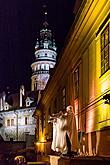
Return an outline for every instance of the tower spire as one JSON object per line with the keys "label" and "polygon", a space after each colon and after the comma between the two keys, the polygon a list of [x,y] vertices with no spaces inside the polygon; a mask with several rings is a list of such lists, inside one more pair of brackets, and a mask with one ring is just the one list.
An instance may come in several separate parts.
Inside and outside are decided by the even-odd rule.
{"label": "tower spire", "polygon": [[40,31],[39,34],[39,38],[37,38],[37,41],[35,47],[35,59],[34,64],[33,62],[31,66],[33,74],[32,75],[31,80],[32,84],[32,91],[35,90],[44,90],[47,83],[49,79],[50,75],[50,69],[51,71],[54,67],[56,63],[56,59],[57,55],[56,50],[57,50],[55,42],[52,31],[49,28],[47,20],[47,10],[46,5],[43,5],[43,11],[44,17],[43,22],[43,26]]}
{"label": "tower spire", "polygon": [[43,5],[44,18],[43,26],[46,28],[47,28],[49,24],[48,25],[47,18],[47,13],[48,15],[47,10],[47,6],[45,5]]}

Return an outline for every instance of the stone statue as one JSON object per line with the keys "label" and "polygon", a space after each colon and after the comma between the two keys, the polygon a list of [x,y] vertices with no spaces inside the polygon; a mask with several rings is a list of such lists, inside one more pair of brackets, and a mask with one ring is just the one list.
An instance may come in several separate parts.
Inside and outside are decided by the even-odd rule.
{"label": "stone statue", "polygon": [[61,111],[58,113],[49,117],[49,122],[52,122],[53,124],[53,139],[51,147],[53,151],[59,152],[63,154],[68,154],[66,153],[71,152],[72,148],[72,136],[73,138],[72,133],[73,129],[72,125],[73,121],[73,108],[72,106],[68,106],[65,113],[64,113]]}

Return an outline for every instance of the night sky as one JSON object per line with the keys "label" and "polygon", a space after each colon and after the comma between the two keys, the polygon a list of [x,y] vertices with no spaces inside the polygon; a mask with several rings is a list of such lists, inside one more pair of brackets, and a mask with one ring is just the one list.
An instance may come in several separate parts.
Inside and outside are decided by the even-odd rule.
{"label": "night sky", "polygon": [[59,54],[63,46],[66,37],[74,18],[73,11],[74,1],[76,0],[50,0],[46,1],[42,0],[0,0],[0,92],[1,92],[8,86],[12,89],[13,89],[17,90],[22,83],[23,83],[28,91],[31,87],[31,66],[30,66],[34,59],[34,49],[38,32],[42,26],[42,23],[44,19],[43,8],[42,6],[45,4],[47,5],[48,18],[48,22],[51,29],[54,33],[55,34],[56,44],[58,48],[57,52]]}

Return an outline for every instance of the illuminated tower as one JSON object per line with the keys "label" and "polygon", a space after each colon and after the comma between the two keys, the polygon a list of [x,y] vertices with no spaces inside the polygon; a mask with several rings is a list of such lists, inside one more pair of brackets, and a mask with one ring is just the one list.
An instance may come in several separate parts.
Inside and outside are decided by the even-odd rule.
{"label": "illuminated tower", "polygon": [[56,55],[57,57],[56,49],[57,49],[55,44],[55,40],[53,36],[52,32],[49,28],[49,26],[47,20],[47,12],[45,12],[45,19],[43,23],[43,27],[40,31],[39,36],[37,39],[37,40],[35,48],[35,61],[31,66],[32,69],[31,86],[32,91],[37,90],[44,90],[47,83],[49,79],[50,75],[50,70],[55,67],[56,61]]}

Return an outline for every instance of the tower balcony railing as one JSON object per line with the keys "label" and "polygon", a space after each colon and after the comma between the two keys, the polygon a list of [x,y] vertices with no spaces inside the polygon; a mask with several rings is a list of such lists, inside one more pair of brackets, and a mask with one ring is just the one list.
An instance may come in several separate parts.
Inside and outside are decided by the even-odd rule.
{"label": "tower balcony railing", "polygon": [[35,46],[36,51],[37,50],[46,49],[50,50],[55,51],[55,48],[52,46],[48,46],[48,48],[44,48],[44,45],[42,44],[43,45]]}
{"label": "tower balcony railing", "polygon": [[45,70],[41,69],[41,70],[34,71],[32,74],[32,75],[41,74],[49,74],[49,70]]}
{"label": "tower balcony railing", "polygon": [[47,60],[56,62],[56,57],[52,57],[44,56],[36,56],[36,60],[40,60],[39,61],[43,60]]}

